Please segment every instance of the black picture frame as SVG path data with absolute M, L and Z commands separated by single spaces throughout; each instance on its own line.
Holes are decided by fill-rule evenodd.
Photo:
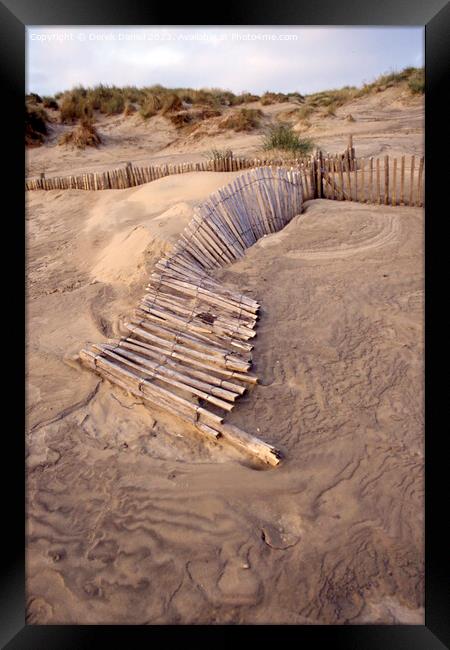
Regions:
M 323 626 L 263 626 L 263 638 L 283 634 L 287 628 L 298 642 L 308 648 L 321 643 L 346 650 L 359 649 L 431 650 L 449 647 L 450 633 L 448 610 L 448 575 L 444 571 L 448 543 L 444 532 L 445 514 L 438 506 L 448 472 L 444 447 L 448 434 L 436 424 L 446 402 L 435 381 L 431 387 L 429 357 L 439 354 L 437 331 L 431 318 L 431 310 L 440 272 L 439 265 L 447 259 L 430 253 L 431 241 L 436 238 L 436 218 L 440 216 L 439 206 L 440 188 L 446 188 L 446 170 L 436 155 L 444 141 L 448 109 L 443 97 L 448 87 L 448 36 L 450 32 L 450 7 L 444 0 L 379 0 L 303 2 L 295 4 L 264 0 L 250 4 L 228 2 L 220 7 L 219 16 L 210 15 L 204 7 L 193 18 L 193 5 L 156 7 L 152 4 L 123 3 L 116 0 L 40 0 L 4 0 L 0 3 L 1 61 L 7 125 L 8 193 L 10 208 L 4 211 L 5 226 L 9 231 L 3 240 L 15 269 L 10 264 L 4 276 L 5 307 L 13 306 L 17 315 L 25 282 L 24 263 L 24 207 L 23 98 L 25 86 L 25 26 L 30 25 L 171 25 L 175 14 L 178 25 L 353 25 L 357 26 L 406 25 L 425 26 L 426 80 L 426 190 L 425 194 L 426 224 L 426 419 L 426 617 L 424 626 L 397 625 Z M 0 590 L 0 643 L 11 650 L 22 648 L 34 650 L 60 648 L 67 650 L 122 643 L 132 647 L 145 643 L 171 640 L 172 634 L 182 634 L 185 644 L 199 634 L 212 641 L 218 631 L 224 643 L 248 632 L 253 636 L 258 626 L 48 626 L 25 625 L 25 579 L 24 540 L 25 536 L 24 425 L 24 364 L 17 362 L 26 332 L 26 311 L 23 320 L 8 329 L 6 350 L 12 357 L 7 361 L 10 392 L 5 407 L 13 416 L 10 426 L 4 426 L 2 443 L 7 447 L 2 462 L 12 470 L 2 499 L 4 560 Z M 12 406 L 13 395 L 19 402 Z

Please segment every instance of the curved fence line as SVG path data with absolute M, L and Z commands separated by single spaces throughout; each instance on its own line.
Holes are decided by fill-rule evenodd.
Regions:
M 156 264 L 145 293 L 133 315 L 123 326 L 126 333 L 119 338 L 81 350 L 80 361 L 106 379 L 155 407 L 161 408 L 191 424 L 201 434 L 211 440 L 224 439 L 267 464 L 278 465 L 281 452 L 273 446 L 223 421 L 226 413 L 232 410 L 240 395 L 257 383 L 257 377 L 250 374 L 253 347 L 250 341 L 256 334 L 259 305 L 257 301 L 214 279 L 214 270 L 232 263 L 245 255 L 246 250 L 262 237 L 278 231 L 302 211 L 302 183 L 299 171 L 261 167 L 247 172 L 213 194 L 197 208 L 193 217 L 170 252 L 164 255 Z

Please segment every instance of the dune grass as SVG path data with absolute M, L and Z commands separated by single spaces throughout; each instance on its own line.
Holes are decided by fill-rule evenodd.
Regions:
M 37 103 L 25 103 L 25 144 L 29 146 L 38 146 L 43 143 L 48 131 L 47 127 L 48 117 L 45 109 Z
M 291 126 L 282 124 L 270 126 L 262 139 L 262 146 L 265 151 L 274 150 L 279 150 L 288 152 L 298 156 L 307 155 L 312 149 L 314 145 L 311 139 L 307 138 L 301 138 L 298 134 L 294 132 Z
M 233 157 L 233 151 L 230 149 L 220 149 L 214 148 L 204 153 L 204 157 L 209 160 L 213 160 L 220 161 L 228 159 Z
M 231 129 L 238 132 L 246 131 L 250 131 L 260 126 L 261 118 L 263 114 L 260 109 L 250 109 L 242 108 L 237 111 L 227 116 L 220 122 L 219 127 L 226 129 Z
M 58 144 L 63 145 L 71 145 L 76 148 L 80 149 L 84 149 L 89 146 L 92 147 L 98 147 L 101 143 L 101 139 L 91 119 L 87 118 L 83 118 L 80 122 L 74 129 L 63 134 L 59 139 Z
M 423 94 L 425 91 L 425 80 L 424 69 L 418 69 L 409 76 L 408 82 L 408 86 L 410 90 L 413 94 Z
M 139 88 L 135 86 L 118 87 L 101 84 L 91 87 L 79 86 L 52 96 L 41 97 L 36 93 L 26 94 L 26 103 L 30 109 L 40 107 L 54 111 L 59 110 L 59 120 L 65 125 L 92 119 L 98 113 L 106 115 L 130 115 L 137 111 L 144 120 L 159 114 L 164 116 L 178 128 L 187 127 L 197 128 L 199 122 L 219 115 L 228 107 L 236 107 L 253 102 L 260 101 L 263 106 L 287 102 L 301 104 L 298 108 L 298 119 L 306 123 L 313 114 L 334 116 L 339 108 L 353 100 L 401 84 L 413 95 L 423 94 L 425 89 L 423 68 L 408 67 L 401 71 L 394 71 L 381 75 L 373 81 L 360 87 L 350 86 L 318 92 L 303 96 L 298 92 L 284 93 L 267 91 L 260 96 L 246 91 L 238 94 L 219 88 L 167 88 L 159 84 Z M 250 131 L 260 126 L 262 114 L 258 109 L 242 107 L 234 113 L 225 115 L 220 127 L 237 131 Z M 26 127 L 28 141 L 37 143 L 44 139 L 46 133 L 36 130 L 31 124 L 38 123 L 37 112 L 32 116 L 26 114 Z M 43 121 L 50 121 L 47 116 Z

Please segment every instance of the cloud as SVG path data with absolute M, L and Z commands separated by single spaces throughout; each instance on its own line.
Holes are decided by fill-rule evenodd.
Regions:
M 102 83 L 121 85 L 130 84 L 141 86 L 159 83 L 169 87 L 222 87 L 238 92 L 245 90 L 261 93 L 266 90 L 312 92 L 325 88 L 361 84 L 388 70 L 423 64 L 423 28 L 318 28 L 314 27 L 226 28 L 57 28 L 27 27 L 27 89 L 44 94 L 52 94 L 79 84 L 87 86 Z

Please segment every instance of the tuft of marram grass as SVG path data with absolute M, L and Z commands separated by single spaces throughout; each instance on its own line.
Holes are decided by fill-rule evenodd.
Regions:
M 183 104 L 181 100 L 177 94 L 173 93 L 169 93 L 161 98 L 161 102 L 162 104 L 161 109 L 161 113 L 164 115 L 181 110 L 183 108 Z
M 88 146 L 96 147 L 101 143 L 101 139 L 92 121 L 88 118 L 84 118 L 80 122 L 73 130 L 65 133 L 59 139 L 58 144 L 63 145 L 71 145 L 76 148 L 84 149 Z
M 298 134 L 294 132 L 291 126 L 282 124 L 280 125 L 271 126 L 262 138 L 262 146 L 264 150 L 269 150 L 276 149 L 289 152 L 295 155 L 306 155 L 312 150 L 313 146 L 312 140 L 308 138 L 301 138 Z
M 157 114 L 162 107 L 162 102 L 160 96 L 154 93 L 149 93 L 141 106 L 139 111 L 141 116 L 145 119 L 152 117 Z
M 414 94 L 423 94 L 425 91 L 425 81 L 424 70 L 422 69 L 414 72 L 410 77 L 408 81 L 408 87 L 410 91 Z
M 92 117 L 93 111 L 91 104 L 87 100 L 85 96 L 80 92 L 75 91 L 63 94 L 59 105 L 60 109 L 60 121 L 63 123 L 72 123 L 76 121 Z
M 48 132 L 47 126 L 48 116 L 44 108 L 36 103 L 29 104 L 25 103 L 25 144 L 28 146 L 38 146 L 44 142 L 44 139 Z
M 228 115 L 221 121 L 219 125 L 221 128 L 234 130 L 238 132 L 243 131 L 250 131 L 260 126 L 261 118 L 263 114 L 260 109 L 248 109 L 242 108 L 237 111 Z
M 213 148 L 205 153 L 203 156 L 209 160 L 214 160 L 219 161 L 226 160 L 233 157 L 233 151 L 230 149 L 221 149 Z
M 129 116 L 137 112 L 137 110 L 133 103 L 129 100 L 127 100 L 124 107 L 124 111 L 123 112 L 124 116 Z

